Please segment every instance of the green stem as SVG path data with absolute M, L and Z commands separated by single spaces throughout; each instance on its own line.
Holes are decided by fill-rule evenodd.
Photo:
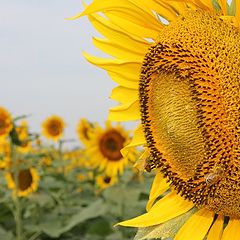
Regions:
M 14 169 L 13 176 L 16 187 L 14 198 L 15 212 L 16 233 L 16 240 L 22 240 L 22 216 L 21 218 L 22 212 L 21 203 L 18 195 L 19 183 L 18 178 L 19 172 L 19 168 L 15 154 L 15 150 L 14 145 L 11 140 L 11 158 L 13 162 Z
M 36 240 L 41 234 L 41 232 L 37 232 L 33 234 L 29 239 L 30 240 Z
M 61 139 L 59 142 L 58 148 L 59 158 L 61 166 L 62 174 L 65 175 L 65 169 L 63 163 L 63 156 L 62 147 L 63 143 Z
M 21 216 L 22 212 L 21 205 L 18 195 L 16 198 L 15 206 L 16 204 L 16 230 L 17 240 L 22 240 L 22 220 Z

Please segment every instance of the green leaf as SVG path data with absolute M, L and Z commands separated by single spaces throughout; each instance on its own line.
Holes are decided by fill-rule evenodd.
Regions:
M 126 205 L 133 204 L 133 205 L 138 201 L 140 194 L 140 189 L 131 188 L 127 188 L 124 186 L 116 186 L 105 190 L 104 194 L 103 194 L 107 201 L 114 202 L 112 203 L 120 204 L 125 203 Z
M 41 181 L 43 182 L 40 182 L 42 188 L 45 189 L 61 189 L 63 185 L 64 184 L 60 181 L 59 181 L 55 178 L 51 176 L 47 176 Z
M 12 232 L 8 231 L 7 231 L 1 227 L 0 228 L 0 239 L 9 240 L 14 240 L 15 238 Z
M 59 237 L 61 235 L 62 231 L 61 232 L 62 227 L 62 223 L 59 219 L 55 218 L 56 219 L 51 219 L 51 221 L 47 221 L 47 219 L 45 223 L 41 223 L 40 227 L 43 232 L 52 237 Z
M 233 16 L 235 16 L 236 10 L 236 0 L 232 0 L 230 4 L 231 5 L 227 5 L 227 11 L 228 15 Z
M 86 220 L 100 216 L 105 214 L 107 210 L 107 208 L 106 206 L 101 199 L 100 199 L 95 202 L 91 204 L 80 212 L 72 216 L 70 220 L 68 222 L 63 229 L 64 233 L 65 232 L 69 230 L 78 224 Z
M 81 211 L 75 214 L 67 220 L 66 221 L 65 223 L 56 218 L 57 219 L 50 219 L 52 220 L 42 224 L 41 223 L 41 228 L 43 232 L 52 237 L 58 237 L 62 234 L 70 230 L 75 226 L 89 219 L 98 217 L 106 213 L 107 207 L 106 207 L 101 199 L 100 199 L 88 206 Z
M 134 240 L 159 239 L 164 240 L 169 239 L 173 239 L 176 234 L 179 230 L 184 224 L 197 210 L 198 209 L 194 208 L 193 209 L 184 214 L 183 214 L 164 223 L 157 225 L 149 227 L 143 228 L 139 228 Z
M 220 9 L 221 11 L 221 8 L 217 0 L 212 0 L 212 5 L 214 6 L 215 10 L 219 11 Z
M 110 222 L 105 219 L 101 217 L 98 218 L 93 220 L 91 220 L 91 224 L 88 226 L 87 233 L 89 234 L 101 236 L 106 236 L 113 232 L 112 225 L 111 227 Z
M 29 198 L 32 202 L 36 203 L 40 206 L 43 207 L 49 205 L 51 205 L 51 207 L 54 203 L 53 199 L 51 198 L 49 194 L 45 194 L 44 192 L 39 192 L 34 194 L 33 194 L 29 196 Z

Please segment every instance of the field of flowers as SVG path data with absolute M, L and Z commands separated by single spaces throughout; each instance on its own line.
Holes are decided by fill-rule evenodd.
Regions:
M 71 139 L 65 139 L 64 134 L 66 126 L 64 119 L 56 115 L 50 116 L 41 123 L 42 131 L 38 133 L 31 132 L 28 123 L 28 116 L 11 116 L 11 111 L 0 106 L 0 240 L 48 240 L 52 239 L 69 240 L 149 240 L 153 239 L 170 240 L 240 240 L 240 69 L 240 0 L 109 0 L 93 0 L 89 5 L 83 3 L 85 10 L 68 20 L 79 20 L 86 17 L 99 34 L 93 37 L 93 45 L 104 53 L 104 57 L 100 57 L 87 50 L 83 54 L 86 60 L 93 65 L 103 69 L 116 84 L 110 98 L 118 103 L 109 109 L 108 119 L 103 126 L 85 119 L 79 119 L 75 130 L 80 142 L 73 147 L 67 147 Z M 126 130 L 121 123 L 131 121 L 136 125 L 134 131 Z
M 28 120 L 27 116 L 11 116 L 7 109 L 0 107 L 0 165 L 1 169 L 0 208 L 0 239 L 9 240 L 48 240 L 52 239 L 71 240 L 79 239 L 90 240 L 111 240 L 132 239 L 135 231 L 131 229 L 113 226 L 123 220 L 135 216 L 144 211 L 145 206 L 152 179 L 151 175 L 144 177 L 137 169 L 133 168 L 133 164 L 141 153 L 139 149 L 130 150 L 124 158 L 119 151 L 131 140 L 131 132 L 125 130 L 121 125 L 107 122 L 105 126 L 90 122 L 86 119 L 80 119 L 76 129 L 76 134 L 79 138 L 79 142 L 76 147 L 66 148 L 65 144 L 70 140 L 64 139 L 65 124 L 63 119 L 58 116 L 51 116 L 42 123 L 42 133 L 29 132 Z

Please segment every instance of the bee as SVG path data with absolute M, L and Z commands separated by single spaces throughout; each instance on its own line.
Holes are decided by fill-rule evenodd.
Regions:
M 215 168 L 217 169 L 214 169 L 212 173 L 209 173 L 209 174 L 205 176 L 205 180 L 207 185 L 210 186 L 216 183 L 223 178 L 223 171 L 224 173 L 223 169 L 219 168 Z
M 150 172 L 154 169 L 158 168 L 159 167 L 158 164 L 156 164 L 150 152 L 148 151 L 150 150 L 145 150 L 145 151 L 138 161 L 135 163 L 134 167 L 136 167 L 140 172 L 144 172 L 145 171 Z

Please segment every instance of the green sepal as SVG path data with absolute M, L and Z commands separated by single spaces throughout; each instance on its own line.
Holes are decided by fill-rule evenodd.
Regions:
M 197 208 L 194 208 L 179 216 L 161 224 L 153 226 L 143 228 L 139 228 L 134 240 L 158 239 L 165 240 L 169 239 L 173 239 L 176 234 L 179 230 L 184 224 L 197 210 Z

